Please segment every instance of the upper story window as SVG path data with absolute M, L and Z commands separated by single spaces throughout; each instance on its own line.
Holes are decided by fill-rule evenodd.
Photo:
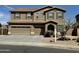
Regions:
M 19 18 L 20 20 L 21 16 L 20 13 L 15 13 L 15 18 Z
M 63 19 L 64 17 L 62 12 L 57 12 L 56 14 L 56 16 L 57 14 L 56 19 Z
M 54 13 L 47 13 L 47 19 L 54 19 Z
M 44 19 L 44 15 L 43 12 L 40 12 L 36 13 L 36 19 Z
M 26 18 L 28 19 L 32 19 L 32 17 L 31 13 L 27 13 Z

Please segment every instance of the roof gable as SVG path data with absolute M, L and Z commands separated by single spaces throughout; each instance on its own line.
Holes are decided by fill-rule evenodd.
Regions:
M 54 8 L 51 6 L 47 6 L 45 7 L 37 9 L 39 8 L 18 8 L 14 10 L 13 10 L 9 12 L 37 12 L 41 10 L 45 12 L 52 11 L 53 10 L 57 10 L 61 11 L 66 12 L 65 10 L 58 8 Z M 49 8 L 49 9 L 48 10 L 48 8 Z
M 67 12 L 65 10 L 58 8 L 53 8 L 51 9 L 44 12 L 46 12 L 54 10 L 60 10 L 58 11 Z
M 40 8 L 34 11 L 35 12 L 37 12 L 41 10 L 47 11 L 43 9 L 52 8 L 54 7 L 50 6 L 45 6 L 47 7 Z
M 15 10 L 9 11 L 12 12 L 36 12 L 44 9 L 50 8 L 54 8 L 51 6 L 45 6 L 47 7 L 39 8 L 16 8 Z M 47 10 L 45 10 L 45 11 L 46 11 Z
M 47 21 L 46 24 L 49 23 L 57 24 L 57 22 L 51 21 Z

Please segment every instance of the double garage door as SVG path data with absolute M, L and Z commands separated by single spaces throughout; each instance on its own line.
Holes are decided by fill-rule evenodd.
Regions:
M 11 29 L 11 34 L 16 35 L 30 35 L 31 31 L 31 27 L 27 27 L 19 26 L 15 27 L 17 26 L 12 26 Z

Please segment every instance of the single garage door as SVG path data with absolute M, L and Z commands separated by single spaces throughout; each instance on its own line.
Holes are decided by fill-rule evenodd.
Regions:
M 30 35 L 31 28 L 29 27 L 18 26 L 16 27 L 17 26 L 12 26 L 11 29 L 11 34 L 16 35 Z

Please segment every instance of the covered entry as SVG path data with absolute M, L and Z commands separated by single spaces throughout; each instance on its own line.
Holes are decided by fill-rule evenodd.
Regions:
M 54 25 L 50 24 L 49 24 L 47 28 L 48 31 L 50 31 L 54 32 Z
M 57 30 L 56 31 L 57 27 L 57 23 L 52 21 L 50 21 L 46 23 L 45 26 L 45 32 L 49 32 L 53 35 L 52 36 L 54 35 L 55 42 L 56 42 Z
M 52 24 L 48 24 L 47 28 L 47 32 L 51 33 L 50 34 L 54 36 L 54 25 Z

